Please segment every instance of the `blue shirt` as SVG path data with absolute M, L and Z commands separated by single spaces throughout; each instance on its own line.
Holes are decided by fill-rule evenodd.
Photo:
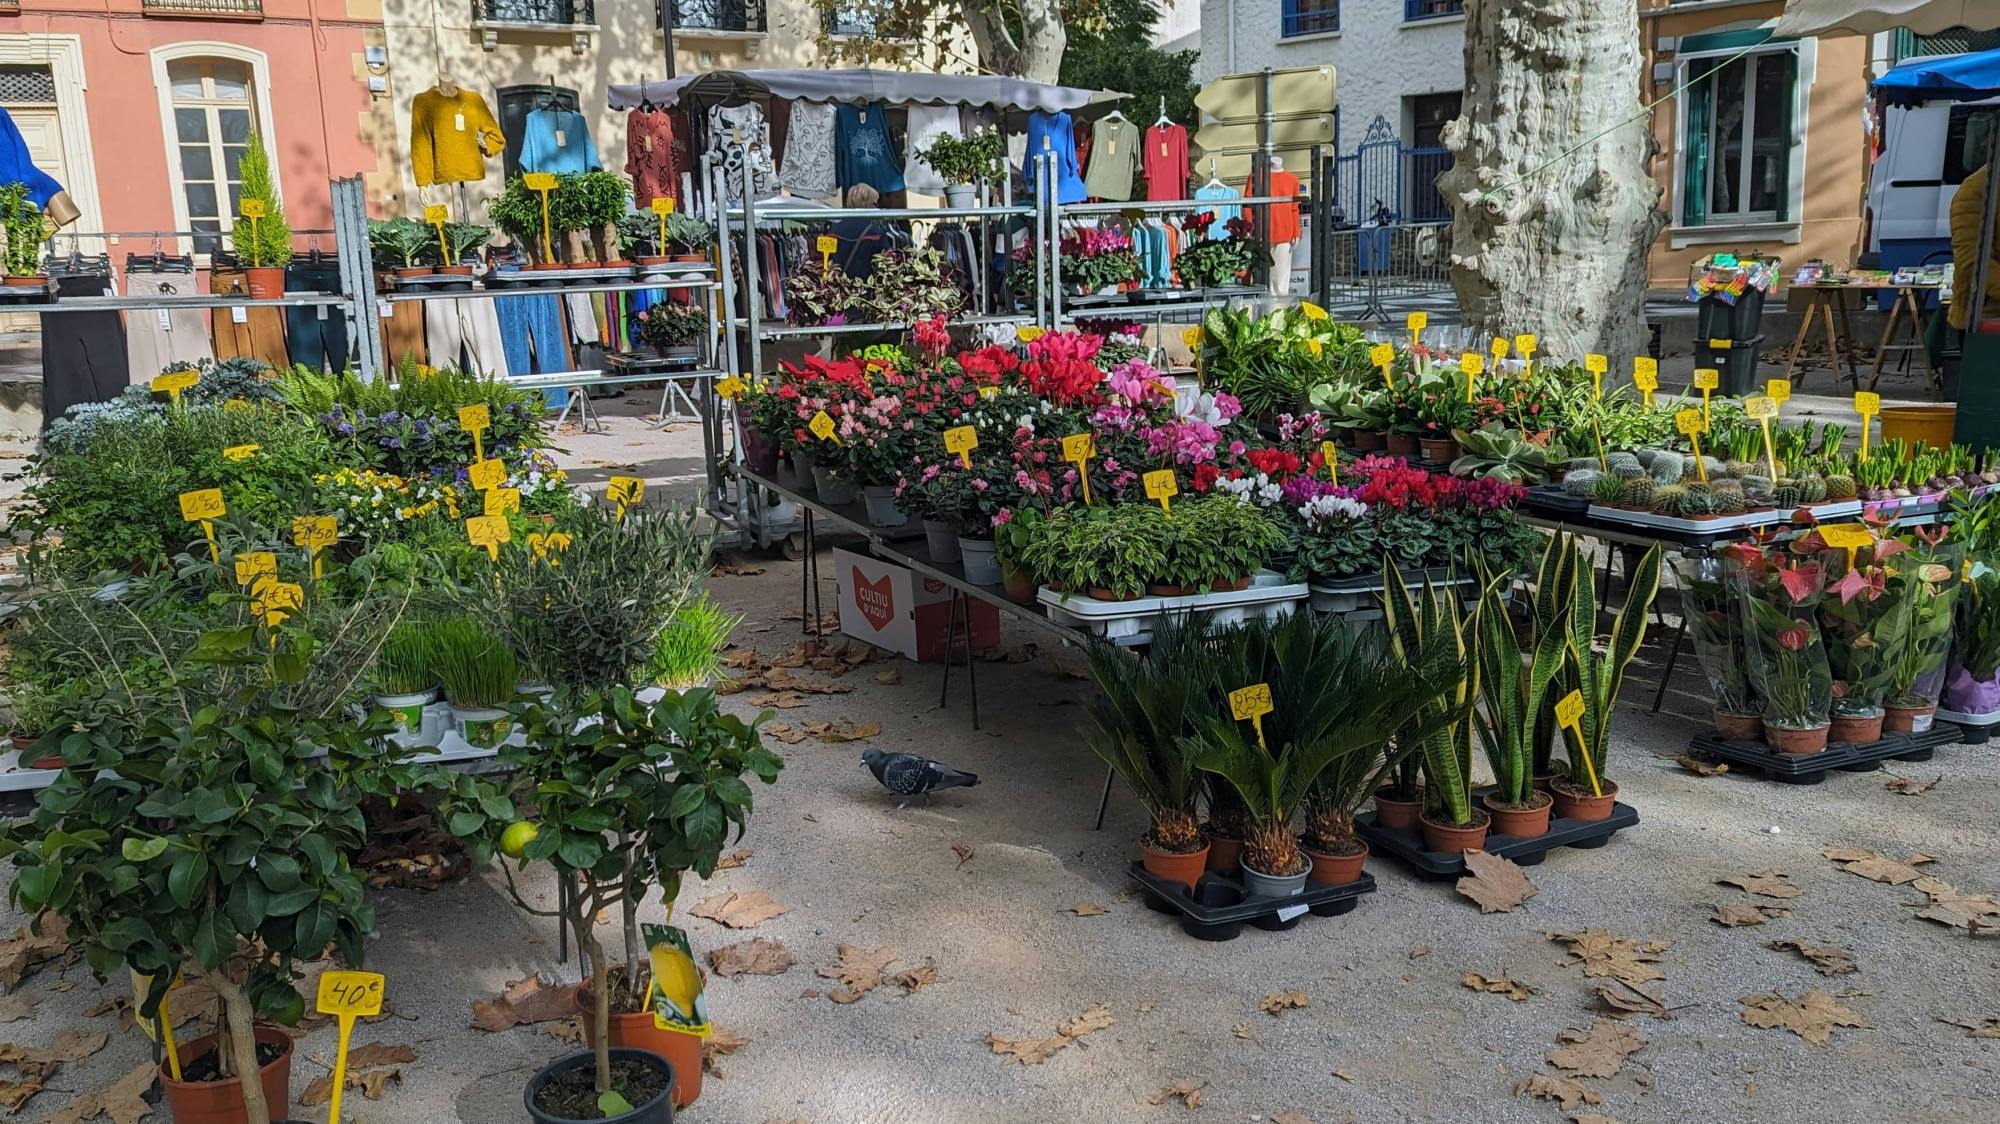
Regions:
M 893 145 L 888 128 L 887 110 L 883 102 L 878 101 L 864 107 L 842 104 L 837 107 L 836 119 L 837 179 L 842 189 L 864 183 L 883 193 L 903 190 L 905 186 L 901 160 Z
M 530 111 L 524 122 L 520 166 L 524 172 L 573 173 L 602 169 L 601 161 L 589 134 L 586 119 L 573 109 L 541 108 Z
M 1061 111 L 1051 114 L 1036 111 L 1028 119 L 1026 155 L 1022 171 L 1024 180 L 1030 184 L 1038 184 L 1036 157 L 1047 151 L 1055 156 L 1057 163 L 1057 201 L 1063 204 L 1082 203 L 1087 197 L 1087 190 L 1081 178 L 1070 114 Z M 1039 194 L 1040 189 L 1037 185 L 1034 193 Z
M 1207 237 L 1215 241 L 1230 238 L 1226 225 L 1229 220 L 1241 216 L 1242 207 L 1219 205 L 1213 208 L 1215 217 L 1206 232 Z M 1242 196 L 1235 188 L 1225 184 L 1212 184 L 1198 188 L 1194 195 L 1197 201 L 1238 200 Z
M 64 190 L 61 184 L 33 164 L 23 136 L 5 109 L 0 107 L 0 184 L 19 182 L 25 184 L 28 190 L 28 199 L 41 209 L 46 209 L 49 199 Z

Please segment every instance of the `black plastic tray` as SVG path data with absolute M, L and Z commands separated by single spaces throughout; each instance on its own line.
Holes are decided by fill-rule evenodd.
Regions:
M 1812 754 L 1781 754 L 1762 744 L 1727 741 L 1713 734 L 1697 735 L 1690 744 L 1697 751 L 1743 769 L 1757 770 L 1769 779 L 1789 784 L 1808 785 L 1821 783 L 1829 770 L 1861 772 L 1877 770 L 1883 760 L 1930 761 L 1939 747 L 1956 743 L 1964 736 L 1959 726 L 1939 719 L 1930 731 L 1921 734 L 1885 733 L 1878 742 L 1867 744 L 1838 743 Z
M 1142 862 L 1134 860 L 1128 872 L 1139 886 L 1146 905 L 1157 912 L 1181 915 L 1183 930 L 1197 939 L 1212 941 L 1234 940 L 1245 921 L 1270 932 L 1293 929 L 1305 915 L 1336 916 L 1353 910 L 1361 896 L 1377 889 L 1373 876 L 1364 873 L 1358 881 L 1337 885 L 1311 885 L 1302 893 L 1287 897 L 1246 897 L 1240 879 L 1214 872 L 1203 874 L 1192 896 L 1182 883 L 1161 879 L 1146 871 Z M 1224 898 L 1224 902 L 1204 903 L 1203 898 Z M 1299 910 L 1288 917 L 1280 918 L 1279 913 Z
M 1561 486 L 1540 485 L 1529 488 L 1524 504 L 1532 511 L 1540 511 L 1559 514 L 1579 514 L 1587 511 L 1592 502 L 1589 496 L 1578 497 L 1570 495 Z
M 1550 849 L 1561 846 L 1589 849 L 1604 846 L 1617 832 L 1640 822 L 1636 808 L 1617 801 L 1608 819 L 1591 822 L 1553 816 L 1547 833 L 1525 838 L 1490 832 L 1482 851 L 1508 858 L 1522 867 L 1541 863 Z M 1425 879 L 1454 878 L 1466 872 L 1462 854 L 1428 850 L 1421 830 L 1378 827 L 1373 811 L 1356 817 L 1356 831 L 1367 841 L 1373 852 L 1390 854 L 1412 866 Z

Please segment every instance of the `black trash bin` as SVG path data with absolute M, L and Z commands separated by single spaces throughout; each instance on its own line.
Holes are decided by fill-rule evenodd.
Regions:
M 1762 392 L 1764 384 L 1758 373 L 1758 351 L 1764 337 L 1726 340 L 1702 338 L 1696 341 L 1695 369 L 1713 368 L 1719 372 L 1717 393 L 1726 396 L 1737 396 Z M 1726 347 L 1716 347 L 1717 343 L 1727 343 Z
M 1735 341 L 1749 340 L 1758 336 L 1766 293 L 1755 289 L 1748 289 L 1731 304 L 1715 294 L 1699 298 L 1697 312 L 1697 335 L 1701 340 L 1724 339 Z

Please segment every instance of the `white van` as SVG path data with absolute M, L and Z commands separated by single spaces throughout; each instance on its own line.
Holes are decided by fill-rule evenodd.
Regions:
M 1989 139 L 1985 129 L 2000 106 L 2000 99 L 1971 103 L 1934 103 L 1914 108 L 1887 107 L 1884 111 L 1882 152 L 1871 168 L 1866 219 L 1865 249 L 1879 256 L 1879 269 L 1918 264 L 1936 252 L 1940 261 L 1950 252 L 1949 210 L 1959 185 L 1980 162 Z

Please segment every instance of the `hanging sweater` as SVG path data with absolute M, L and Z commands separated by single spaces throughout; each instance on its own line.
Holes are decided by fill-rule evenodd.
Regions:
M 837 167 L 839 183 L 843 189 L 864 182 L 884 194 L 905 189 L 901 161 L 894 147 L 889 131 L 886 106 L 880 101 L 864 106 L 841 104 L 837 111 Z
M 434 88 L 417 94 L 412 103 L 410 150 L 416 185 L 422 187 L 437 183 L 475 182 L 486 177 L 485 158 L 502 152 L 506 140 L 484 99 L 476 92 L 461 88 L 449 97 Z
M 1057 199 L 1060 204 L 1083 203 L 1088 193 L 1080 176 L 1075 142 L 1070 114 L 1061 111 L 1051 114 L 1035 111 L 1028 119 L 1026 151 L 1022 174 L 1028 184 L 1037 184 L 1037 158 L 1045 153 L 1052 154 L 1057 161 Z
M 1186 198 L 1189 167 L 1186 129 L 1177 123 L 1164 126 L 1156 125 L 1147 130 L 1143 157 L 1148 201 L 1178 201 Z
M 628 150 L 625 170 L 632 179 L 635 204 L 643 211 L 658 197 L 678 198 L 680 165 L 672 119 L 667 112 L 635 109 L 627 118 Z
M 1090 195 L 1106 201 L 1129 201 L 1132 197 L 1132 191 L 1140 166 L 1141 133 L 1137 127 L 1125 119 L 1106 117 L 1098 120 L 1093 127 L 1092 155 L 1084 181 L 1086 190 Z
M 573 173 L 602 169 L 595 145 L 590 136 L 586 119 L 577 111 L 561 108 L 539 108 L 530 112 L 524 120 L 520 166 L 524 172 Z

